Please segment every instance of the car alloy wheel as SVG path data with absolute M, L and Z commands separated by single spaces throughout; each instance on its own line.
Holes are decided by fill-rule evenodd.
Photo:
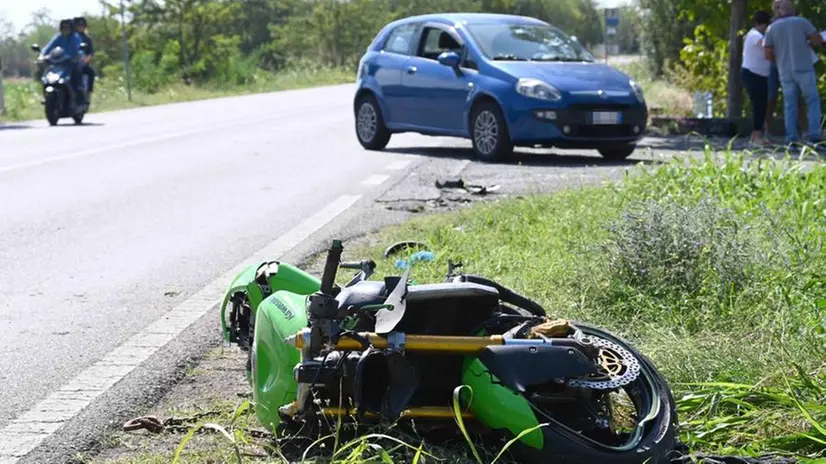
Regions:
M 367 143 L 371 142 L 375 137 L 377 130 L 377 114 L 375 109 L 371 102 L 365 101 L 359 108 L 357 119 L 357 130 L 359 138 L 363 141 Z
M 474 138 L 478 151 L 486 156 L 490 155 L 496 150 L 499 134 L 499 129 L 497 120 L 494 114 L 487 110 L 484 110 L 477 115 L 474 124 Z

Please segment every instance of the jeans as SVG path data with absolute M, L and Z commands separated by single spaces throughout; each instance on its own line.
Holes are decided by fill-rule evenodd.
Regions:
M 797 125 L 798 113 L 798 102 L 801 96 L 807 108 L 808 131 L 807 139 L 812 142 L 820 142 L 821 132 L 821 108 L 816 76 L 814 70 L 805 72 L 790 72 L 780 77 L 784 100 L 786 142 L 790 143 L 798 141 Z
M 752 108 L 753 131 L 758 132 L 762 132 L 764 127 L 768 104 L 769 91 L 768 86 L 768 78 L 752 72 L 746 68 L 741 68 L 741 78 L 743 82 L 750 99 Z

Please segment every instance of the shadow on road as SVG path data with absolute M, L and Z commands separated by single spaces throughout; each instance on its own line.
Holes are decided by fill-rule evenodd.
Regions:
M 625 160 L 615 161 L 607 160 L 598 156 L 586 156 L 573 153 L 569 154 L 560 154 L 549 151 L 541 153 L 527 153 L 517 148 L 512 157 L 506 160 L 489 164 L 499 164 L 510 165 L 519 164 L 529 166 L 583 167 L 590 166 L 627 166 L 639 164 L 661 164 L 660 160 L 637 160 L 633 156 Z M 473 150 L 469 148 L 451 147 L 399 147 L 386 149 L 383 151 L 400 154 L 410 154 L 440 158 L 466 159 L 473 160 Z
M 80 124 L 68 123 L 60 124 L 60 123 L 56 126 L 52 126 L 55 127 L 67 128 L 74 127 L 87 127 L 102 126 L 106 125 L 104 123 L 96 122 L 83 122 Z
M 0 123 L 0 131 L 5 130 L 23 129 L 27 129 L 31 128 L 31 126 L 23 124 L 4 124 Z

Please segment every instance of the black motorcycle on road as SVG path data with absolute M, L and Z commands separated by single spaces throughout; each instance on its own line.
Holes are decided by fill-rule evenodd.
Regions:
M 67 56 L 61 47 L 56 47 L 46 56 L 41 58 L 44 65 L 39 66 L 40 72 L 40 80 L 43 86 L 44 97 L 43 101 L 46 118 L 51 126 L 57 125 L 59 119 L 71 117 L 76 124 L 81 124 L 86 113 L 90 106 L 86 97 L 88 90 L 88 85 L 82 77 L 81 88 L 84 95 L 77 95 L 78 84 L 72 81 L 71 67 L 76 65 L 73 59 Z M 32 50 L 39 53 L 41 50 L 38 44 L 32 44 Z M 87 48 L 86 43 L 81 43 L 81 51 Z

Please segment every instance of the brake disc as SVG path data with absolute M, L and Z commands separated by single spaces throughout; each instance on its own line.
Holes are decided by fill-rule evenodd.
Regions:
M 637 379 L 641 369 L 639 362 L 633 354 L 621 346 L 608 340 L 594 336 L 590 335 L 581 338 L 580 342 L 592 345 L 598 349 L 598 363 L 601 373 L 600 377 L 570 379 L 567 383 L 571 387 L 601 390 L 612 390 L 625 386 Z

